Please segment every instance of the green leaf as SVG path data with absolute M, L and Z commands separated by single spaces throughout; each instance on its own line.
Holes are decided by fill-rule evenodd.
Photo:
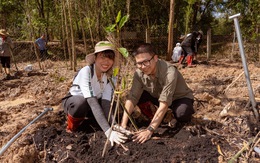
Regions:
M 116 18 L 116 25 L 121 19 L 121 9 L 118 13 L 118 14 Z
M 111 24 L 113 25 L 109 25 L 109 26 L 105 28 L 106 32 L 114 32 L 116 29 L 115 30 L 116 24 Z
M 113 70 L 113 76 L 116 77 L 118 75 L 119 71 L 119 67 L 115 67 Z
M 123 47 L 119 48 L 118 49 L 118 50 L 126 59 L 129 55 L 129 53 L 126 48 L 121 48 Z
M 129 19 L 129 15 L 130 14 L 126 15 L 120 20 L 119 25 L 119 29 L 121 29 Z

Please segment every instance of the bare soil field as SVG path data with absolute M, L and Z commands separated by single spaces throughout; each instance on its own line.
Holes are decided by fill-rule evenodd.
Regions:
M 0 162 L 7 163 L 32 163 L 39 162 L 56 163 L 67 162 L 74 163 L 97 162 L 157 162 L 188 163 L 195 162 L 199 163 L 232 162 L 260 162 L 260 153 L 255 152 L 254 147 L 260 148 L 258 133 L 260 129 L 259 122 L 255 118 L 249 103 L 248 89 L 241 60 L 232 62 L 227 59 L 222 59 L 206 61 L 201 58 L 199 63 L 196 67 L 190 68 L 180 68 L 180 71 L 193 91 L 196 98 L 194 105 L 196 112 L 191 122 L 184 124 L 178 124 L 173 128 L 166 123 L 162 124 L 150 140 L 141 145 L 135 143 L 130 140 L 122 146 L 117 145 L 113 147 L 108 146 L 103 157 L 102 154 L 106 140 L 105 136 L 93 118 L 86 119 L 77 133 L 73 134 L 66 133 L 66 118 L 60 105 L 61 99 L 66 94 L 75 73 L 67 69 L 64 63 L 45 61 L 46 71 L 42 71 L 35 69 L 28 73 L 23 70 L 26 64 L 18 64 L 19 72 L 12 71 L 18 76 L 11 80 L 1 80 L 5 76 L 0 76 L 0 145 L 1 149 L 5 145 L 21 130 L 35 118 L 44 111 L 44 108 L 53 108 L 53 111 L 49 111 L 38 120 L 27 128 L 11 145 L 0 157 Z M 248 67 L 256 101 L 260 101 L 260 69 L 258 64 L 249 62 Z M 135 119 L 139 127 L 145 126 L 146 122 L 145 118 L 139 117 Z M 33 66 L 37 67 L 37 63 Z

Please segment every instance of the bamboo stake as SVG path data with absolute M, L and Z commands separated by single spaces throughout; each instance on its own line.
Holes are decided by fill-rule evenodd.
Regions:
M 104 157 L 106 149 L 107 149 L 107 146 L 111 135 L 112 129 L 114 125 L 115 119 L 117 114 L 116 114 L 118 110 L 119 105 L 120 93 L 120 92 L 115 93 L 117 92 L 114 93 L 117 94 L 117 99 L 116 108 L 114 113 L 112 122 L 110 131 L 109 132 L 108 136 L 103 149 L 102 156 L 103 157 Z
M 235 154 L 236 155 L 232 157 L 228 162 L 229 163 L 237 162 L 236 161 L 237 159 L 244 151 L 249 149 L 249 144 L 250 146 L 251 142 L 249 142 L 245 144 L 244 145 L 240 151 Z
M 138 130 L 138 128 L 131 116 L 125 107 L 120 97 L 119 100 L 121 106 L 126 113 L 129 119 L 136 130 L 137 132 Z M 112 78 L 108 78 L 108 79 L 111 84 L 113 88 L 114 90 L 115 88 L 115 86 L 111 79 Z
M 260 135 L 260 132 L 258 132 L 258 134 L 255 136 L 255 138 L 254 137 L 253 144 L 255 144 L 251 148 L 248 153 L 247 160 L 251 154 L 255 146 L 260 142 L 260 138 L 257 140 L 257 137 Z M 256 143 L 254 143 L 256 141 Z M 257 141 L 256 140 L 257 140 Z
M 110 120 L 111 114 L 113 106 L 113 104 L 115 100 L 115 93 L 112 98 L 110 109 L 108 117 L 108 123 Z M 111 81 L 110 80 L 110 82 L 111 82 Z

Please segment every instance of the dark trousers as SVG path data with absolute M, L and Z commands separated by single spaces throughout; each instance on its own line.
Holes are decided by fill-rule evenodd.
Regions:
M 182 122 L 187 122 L 191 120 L 192 114 L 196 113 L 195 112 L 193 106 L 194 99 L 185 98 L 181 98 L 181 99 L 174 100 L 169 108 L 171 109 L 177 121 Z M 139 101 L 137 105 L 144 103 L 149 101 L 153 103 L 154 105 L 159 106 L 159 102 L 158 99 L 150 95 L 147 91 L 143 91 L 143 92 Z
M 0 60 L 1 58 L 1 63 L 3 68 L 10 68 L 11 67 L 10 64 L 11 60 L 10 62 L 10 57 L 2 57 L 1 55 Z
M 91 109 L 86 99 L 82 96 L 72 96 L 72 95 L 68 97 L 63 99 L 62 101 L 62 105 L 65 113 L 70 115 L 75 118 L 81 118 L 86 117 L 89 112 Z
M 47 49 L 43 50 L 40 50 L 40 57 L 43 62 L 45 60 L 48 59 L 48 54 Z

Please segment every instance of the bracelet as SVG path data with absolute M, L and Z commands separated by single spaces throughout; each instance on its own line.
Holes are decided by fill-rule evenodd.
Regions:
M 148 130 L 152 132 L 156 131 L 155 130 L 152 126 L 148 126 L 147 130 Z

